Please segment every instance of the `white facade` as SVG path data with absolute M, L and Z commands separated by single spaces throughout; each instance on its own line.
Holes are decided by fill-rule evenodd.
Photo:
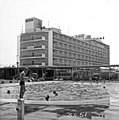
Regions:
M 17 38 L 17 62 L 19 68 L 20 65 L 20 35 L 18 35 Z
M 42 20 L 38 19 L 33 17 L 33 18 L 26 19 L 25 22 L 25 33 L 34 32 L 38 30 L 36 29 L 41 29 L 42 25 Z
M 49 34 L 48 38 L 49 36 L 48 43 L 48 66 L 53 66 L 53 31 L 51 30 L 50 29 Z

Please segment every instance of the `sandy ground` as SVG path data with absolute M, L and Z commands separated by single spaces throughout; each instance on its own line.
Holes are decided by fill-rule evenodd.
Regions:
M 97 105 L 92 104 L 72 105 L 66 105 L 62 106 L 56 105 L 46 105 L 36 104 L 38 105 L 32 104 L 25 104 L 25 117 L 24 115 L 25 120 L 91 120 L 118 120 L 119 116 L 119 83 L 109 83 L 109 82 L 105 84 L 99 83 L 100 84 L 93 83 L 91 89 L 90 91 L 90 89 L 89 85 L 91 85 L 90 83 L 86 83 L 68 82 L 68 86 L 67 83 L 57 81 L 55 82 L 51 81 L 53 82 L 44 82 L 38 83 L 36 82 L 32 83 L 27 83 L 27 91 L 25 94 L 25 100 L 27 97 L 32 98 L 29 100 L 32 100 L 34 96 L 35 97 L 41 95 L 37 90 L 38 88 L 43 91 L 45 90 L 44 94 L 42 95 L 44 96 L 48 94 L 57 100 L 59 96 L 61 97 L 60 93 L 62 93 L 63 96 L 62 99 L 66 98 L 67 99 L 67 95 L 71 94 L 71 96 L 68 96 L 68 97 L 74 96 L 73 100 L 75 100 L 75 98 L 79 97 L 77 94 L 80 85 L 80 91 L 84 92 L 85 93 L 89 91 L 92 92 L 92 96 L 93 95 L 93 91 L 91 91 L 92 90 L 98 90 L 97 88 L 104 90 L 109 93 L 110 103 L 109 105 L 101 105 L 95 104 Z M 13 98 L 15 97 L 16 98 L 19 96 L 13 94 L 18 92 L 19 92 L 19 88 L 18 83 L 13 83 L 11 84 L 4 84 L 0 85 L 0 91 L 2 96 L 0 96 L 0 102 L 0 120 L 17 120 L 17 116 L 16 105 L 15 101 L 8 101 L 8 98 L 12 97 Z M 55 89 L 56 89 L 58 93 L 57 99 L 53 96 L 51 87 L 55 87 L 57 88 L 52 88 Z M 6 92 L 9 88 L 11 91 L 10 95 L 9 96 Z M 4 97 L 6 99 L 3 101 L 1 101 Z M 30 90 L 31 93 L 29 94 L 28 90 Z M 94 96 L 97 94 L 99 94 L 99 92 L 97 92 Z M 64 90 L 64 95 L 62 91 L 62 90 Z M 57 84 L 59 87 L 56 87 L 56 85 Z M 50 88 L 50 93 L 48 88 Z M 40 99 L 34 99 L 37 100 L 37 101 Z M 41 85 L 38 84 L 42 84 L 42 88 Z M 102 88 L 105 87 L 105 89 Z M 88 89 L 88 91 L 85 90 Z M 62 84 L 62 88 L 61 86 Z M 72 94 L 71 93 L 72 90 Z

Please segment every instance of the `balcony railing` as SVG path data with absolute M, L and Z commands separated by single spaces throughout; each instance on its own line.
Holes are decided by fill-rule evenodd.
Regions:
M 21 59 L 28 59 L 41 58 L 46 58 L 45 54 L 41 54 L 43 55 L 35 56 L 23 56 L 19 58 Z
M 46 48 L 45 45 L 41 45 L 37 46 L 30 46 L 24 47 L 20 50 L 23 51 L 32 50 L 41 49 L 45 49 Z
M 27 38 L 21 39 L 21 43 L 26 42 L 31 42 L 36 41 L 45 40 L 45 37 L 43 36 L 41 37 L 34 38 L 30 37 L 32 38 Z

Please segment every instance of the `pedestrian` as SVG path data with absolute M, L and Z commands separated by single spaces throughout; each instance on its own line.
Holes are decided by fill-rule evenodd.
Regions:
M 46 74 L 44 72 L 42 75 L 42 80 L 44 81 L 46 77 Z
M 26 90 L 25 87 L 25 83 L 26 75 L 28 72 L 28 68 L 26 66 L 24 69 L 20 74 L 20 96 L 18 97 L 23 98 L 24 94 Z
M 104 80 L 104 85 L 105 83 L 105 78 Z

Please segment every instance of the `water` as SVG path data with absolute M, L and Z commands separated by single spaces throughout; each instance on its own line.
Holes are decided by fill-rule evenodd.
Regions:
M 50 96 L 50 101 L 60 101 L 64 100 L 67 101 L 82 100 L 86 99 L 87 100 L 95 100 L 109 97 L 110 99 L 110 103 L 105 105 L 97 105 L 92 103 L 87 105 L 84 104 L 80 105 L 62 105 L 58 106 L 54 105 L 34 105 L 30 104 L 29 106 L 28 103 L 25 107 L 25 114 L 28 115 L 28 113 L 39 111 L 39 114 L 42 113 L 41 118 L 46 114 L 42 114 L 45 113 L 49 115 L 47 116 L 51 116 L 52 120 L 54 119 L 61 120 L 71 120 L 69 119 L 76 120 L 117 120 L 119 117 L 119 83 L 105 83 L 107 84 L 100 83 L 98 84 L 94 83 L 92 84 L 88 83 L 72 82 L 64 82 L 60 81 L 62 82 L 49 82 L 37 83 L 31 84 L 33 83 L 28 83 L 26 86 L 26 90 L 27 90 L 24 97 L 27 100 L 44 101 L 47 94 Z M 16 85 L 1 85 L 0 89 L 1 93 L 0 99 L 1 98 L 7 98 L 5 99 L 14 98 L 18 98 L 19 96 L 19 86 L 15 84 Z M 58 93 L 58 97 L 53 94 L 53 90 L 57 90 L 55 91 Z M 10 90 L 11 94 L 7 94 L 7 90 Z

